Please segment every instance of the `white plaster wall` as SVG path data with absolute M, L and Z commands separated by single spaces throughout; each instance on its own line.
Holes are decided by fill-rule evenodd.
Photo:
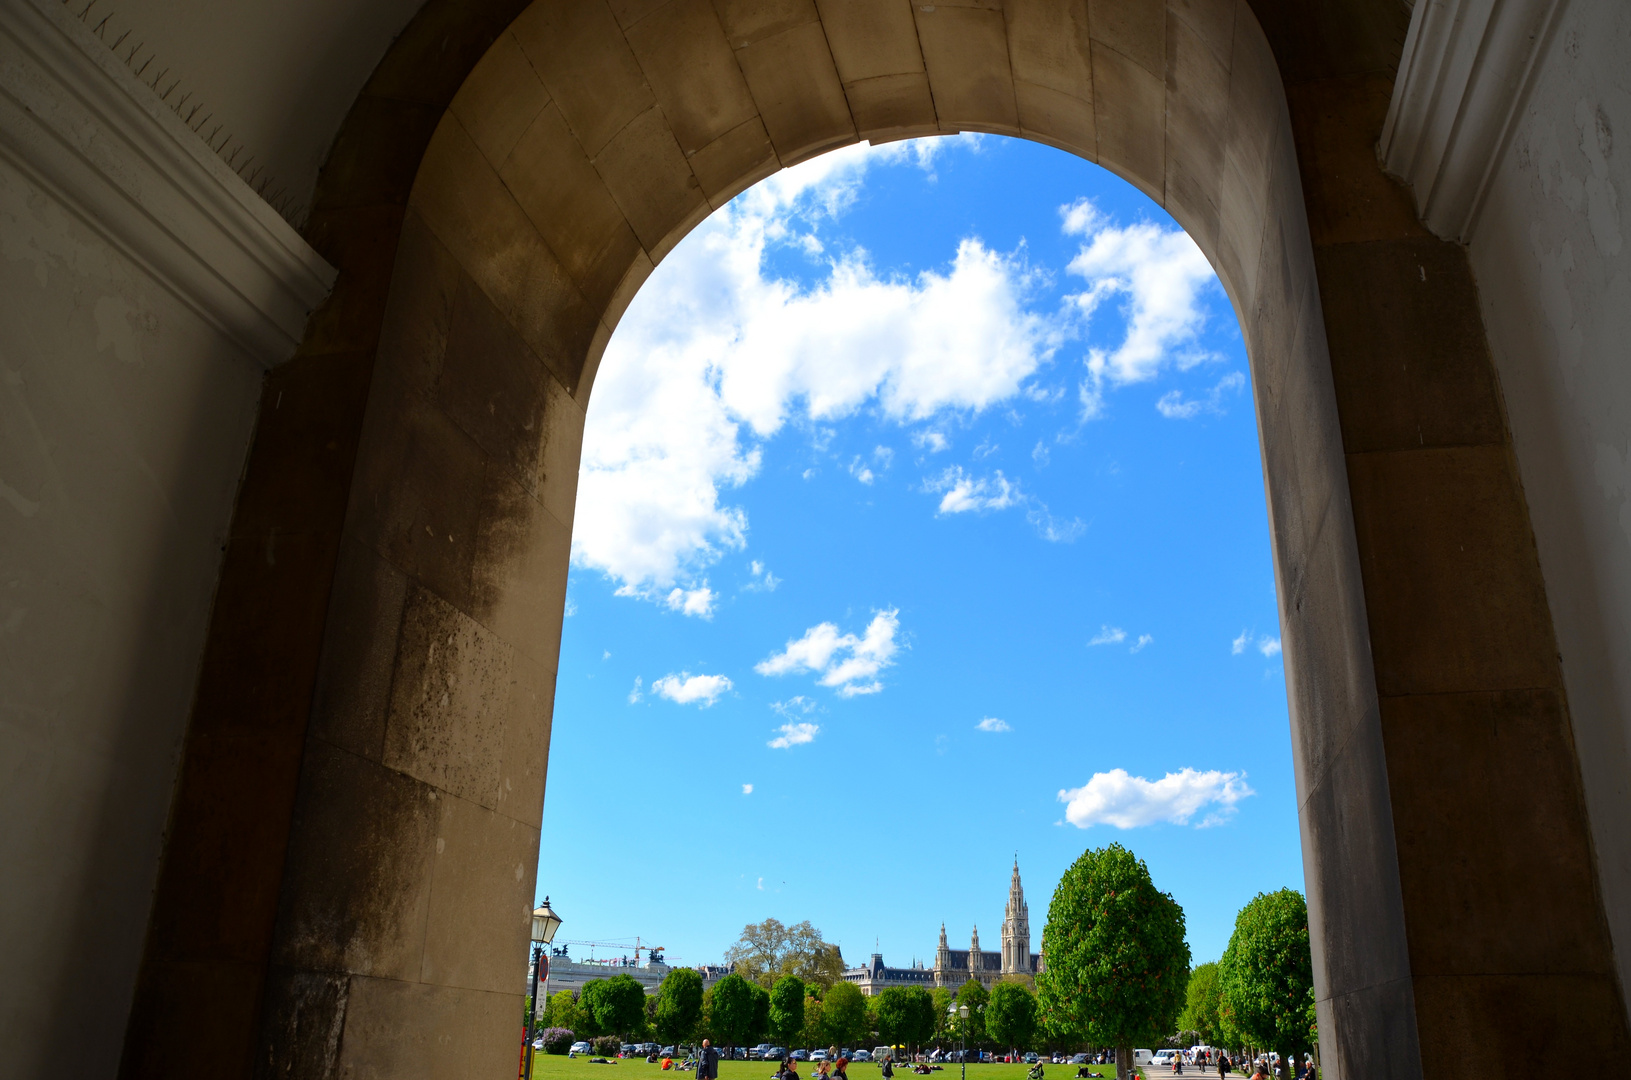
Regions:
M 1620 200 L 1631 199 L 1631 5 L 1621 0 L 1573 0 L 1539 58 L 1531 95 L 1493 174 L 1469 244 L 1486 323 L 1502 384 L 1553 612 L 1622 987 L 1631 987 L 1631 614 L 1631 248 Z
M 112 1076 L 139 961 L 180 745 L 189 712 L 223 543 L 255 418 L 262 368 L 0 157 L 0 868 L 0 1077 Z

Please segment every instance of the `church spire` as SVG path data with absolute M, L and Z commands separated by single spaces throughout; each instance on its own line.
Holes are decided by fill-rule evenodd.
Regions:
M 1014 861 L 1002 935 L 1002 974 L 1031 974 L 1030 951 L 1030 934 L 1028 918 L 1028 906 L 1025 901 L 1017 861 L 1017 852 Z

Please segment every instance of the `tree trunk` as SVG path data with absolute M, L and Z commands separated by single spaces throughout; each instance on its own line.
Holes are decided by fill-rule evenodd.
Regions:
M 1129 1046 L 1118 1046 L 1116 1052 L 1117 1080 L 1129 1080 L 1132 1070 L 1132 1052 Z

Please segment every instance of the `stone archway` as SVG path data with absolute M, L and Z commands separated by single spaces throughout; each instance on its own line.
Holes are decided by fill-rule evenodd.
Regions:
M 514 1063 L 519 971 L 532 892 L 583 409 L 610 331 L 655 262 L 712 209 L 776 169 L 849 142 L 976 129 L 1045 141 L 1113 169 L 1169 209 L 1214 261 L 1248 343 L 1270 505 L 1326 1066 L 1337 1077 L 1469 1074 L 1516 1045 L 1626 1047 L 1543 589 L 1464 258 L 1427 234 L 1369 157 L 1402 27 L 1392 5 L 1355 3 L 1341 44 L 1304 44 L 1315 18 L 1279 15 L 1281 58 L 1246 0 L 1023 0 L 921 4 L 876 0 L 539 0 L 526 7 L 432 0 L 377 70 L 332 150 L 308 233 L 343 274 L 296 360 L 273 374 L 237 512 L 124 1057 L 124 1074 L 393 1075 L 493 1074 Z M 1540 768 L 1545 782 L 1517 809 L 1500 788 Z M 1296 65 L 1316 53 L 1330 64 L 1312 77 Z

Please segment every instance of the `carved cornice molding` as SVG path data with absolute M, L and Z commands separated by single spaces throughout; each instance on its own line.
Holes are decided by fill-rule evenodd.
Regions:
M 1385 168 L 1411 187 L 1421 219 L 1440 237 L 1463 243 L 1470 241 L 1489 182 L 1530 93 L 1537 62 L 1568 0 L 1420 0 L 1415 6 L 1379 150 Z
M 337 273 L 313 248 L 118 61 L 106 47 L 54 0 L 0 0 L 0 155 L 257 360 L 269 367 L 290 357 L 301 340 L 309 314 L 328 294 Z

